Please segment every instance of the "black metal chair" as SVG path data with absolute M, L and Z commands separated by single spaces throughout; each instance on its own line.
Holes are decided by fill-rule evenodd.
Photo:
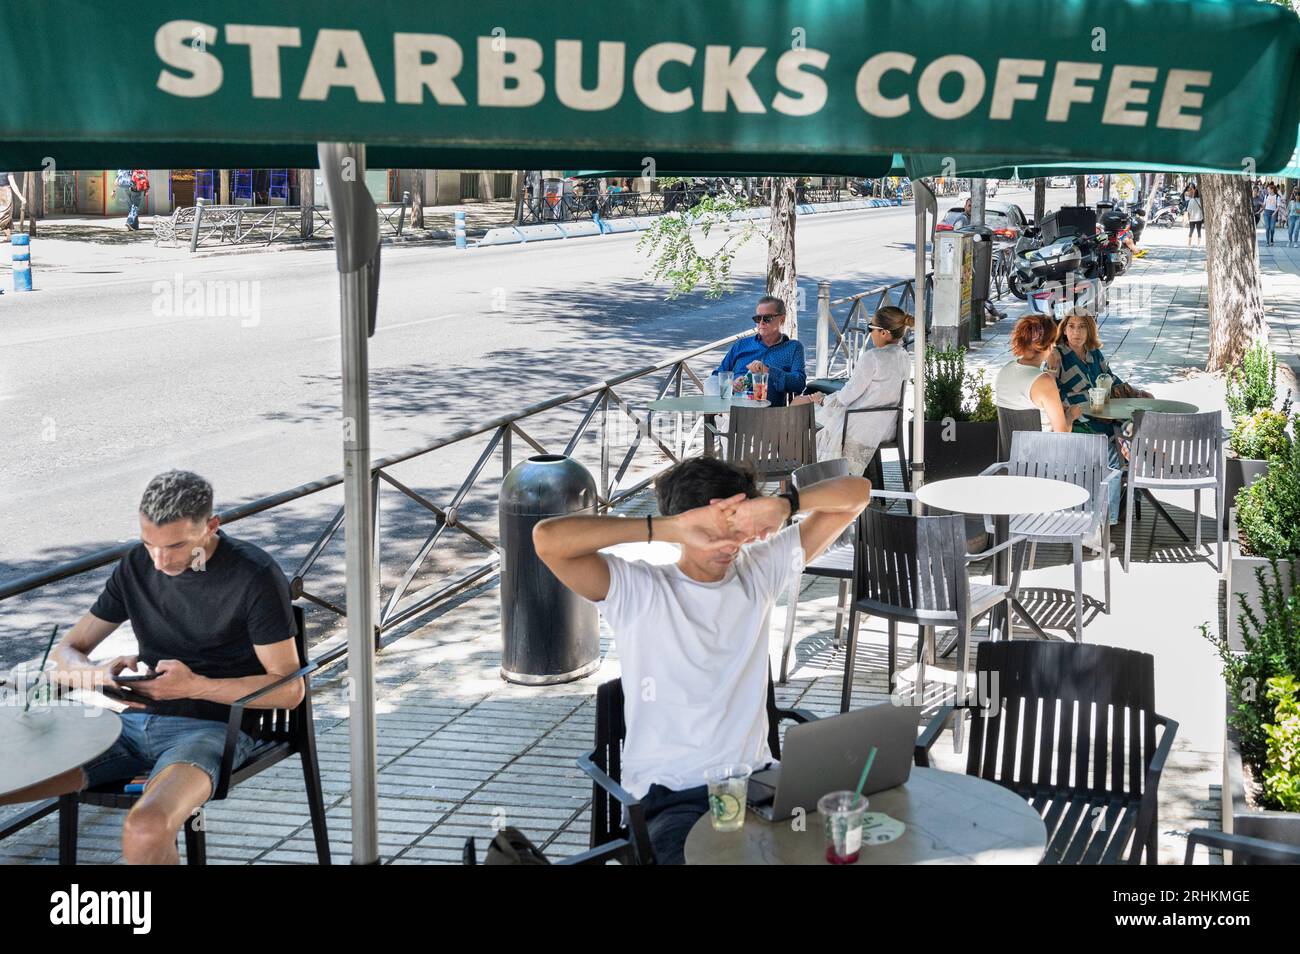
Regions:
M 918 625 L 916 693 L 923 693 L 925 658 L 934 659 L 933 628 L 939 624 L 957 628 L 956 648 L 959 654 L 958 700 L 967 682 L 969 637 L 975 620 L 1008 599 L 1009 587 L 969 582 L 968 564 L 1016 544 L 1017 538 L 977 554 L 967 554 L 966 519 L 961 515 L 915 517 L 907 514 L 895 514 L 868 508 L 858 519 L 853 587 L 854 597 L 850 616 L 841 704 L 842 713 L 850 709 L 856 654 L 858 614 L 863 613 L 888 620 L 888 687 L 893 694 L 899 622 Z
M 1159 780 L 1179 724 L 1155 712 L 1154 661 L 1152 655 L 1110 646 L 1057 642 L 1002 641 L 978 646 L 976 672 L 988 675 L 985 698 L 941 710 L 919 738 L 918 765 L 929 765 L 928 752 L 951 716 L 971 712 L 966 773 L 1000 784 L 1025 798 L 1043 816 L 1048 836 L 1044 864 L 1139 863 L 1145 849 L 1148 863 L 1157 863 Z
M 746 464 L 753 468 L 760 483 L 790 478 L 795 469 L 817 461 L 815 405 L 805 404 L 766 408 L 732 407 L 729 414 L 726 455 L 728 462 Z
M 302 666 L 298 671 L 241 698 L 231 705 L 225 748 L 217 785 L 209 801 L 224 800 L 232 788 L 296 754 L 301 760 L 318 861 L 325 866 L 331 862 L 323 796 L 320 779 L 311 702 L 310 676 L 318 666 L 308 660 L 303 609 L 295 604 L 293 609 L 296 628 L 295 641 Z M 59 800 L 59 864 L 76 864 L 78 808 L 80 804 L 130 810 L 142 795 L 123 793 L 123 782 L 119 780 L 96 788 L 61 796 Z M 255 700 L 297 679 L 305 680 L 304 698 L 295 709 L 258 709 L 258 727 L 248 733 L 258 741 L 256 747 L 241 765 L 233 765 L 237 741 L 245 709 Z M 197 813 L 187 820 L 184 827 L 187 865 L 206 865 L 206 844 L 204 828 Z
M 1233 852 L 1233 864 L 1300 864 L 1300 847 L 1264 839 L 1220 831 L 1206 828 L 1189 832 L 1184 861 L 1185 866 L 1193 864 L 1196 845 Z
M 1012 445 L 1012 434 L 1019 431 L 1042 432 L 1042 417 L 1039 409 L 1013 409 L 997 406 L 998 422 L 998 461 L 1008 461 Z
M 854 529 L 850 527 L 816 559 L 805 564 L 802 570 L 803 574 L 834 578 L 840 580 L 834 636 L 836 648 L 840 647 L 840 633 L 849 602 L 850 585 L 853 572 Z M 848 459 L 837 458 L 801 467 L 792 474 L 792 482 L 798 491 L 821 481 L 849 475 Z M 787 613 L 780 667 L 779 682 L 784 685 L 788 678 L 788 657 L 792 643 L 801 579 L 802 573 L 792 579 L 789 591 Z
M 904 405 L 908 384 L 905 380 L 901 386 L 899 399 L 896 404 L 847 409 L 844 414 L 840 445 L 842 452 L 845 446 L 850 415 L 885 412 L 895 412 L 894 436 L 880 442 L 868 464 L 865 476 L 871 480 L 873 487 L 884 489 L 885 484 L 882 451 L 892 449 L 898 452 L 902 484 L 906 492 L 911 490 L 910 467 L 905 447 Z
M 624 716 L 624 697 L 621 679 L 614 679 L 599 685 L 596 697 L 595 745 L 592 752 L 577 759 L 577 765 L 593 779 L 593 794 L 591 808 L 590 845 L 593 850 L 618 841 L 630 842 L 634 864 L 654 864 L 655 860 L 641 801 L 621 787 L 621 760 L 626 731 Z M 768 743 L 774 759 L 780 759 L 780 722 L 789 720 L 800 724 L 816 720 L 815 716 L 805 710 L 777 708 L 773 682 L 769 678 L 767 691 Z

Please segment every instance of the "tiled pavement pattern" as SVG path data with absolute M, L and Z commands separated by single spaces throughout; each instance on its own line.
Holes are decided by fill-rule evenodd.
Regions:
M 497 824 L 518 825 L 556 858 L 586 847 L 590 787 L 573 760 L 591 746 L 594 687 L 619 671 L 607 632 L 602 642 L 603 666 L 597 675 L 565 687 L 531 688 L 509 685 L 499 679 L 499 600 L 495 584 L 475 590 L 384 650 L 378 664 L 380 841 L 383 859 L 391 864 L 456 863 L 466 836 L 477 836 L 481 850 Z M 1185 723 L 1161 786 L 1161 859 L 1180 863 L 1184 845 L 1177 833 L 1206 824 L 1217 827 L 1221 719 L 1198 722 L 1197 711 L 1221 712 L 1222 689 L 1208 647 L 1193 630 L 1196 622 L 1217 617 L 1215 572 L 1144 510 L 1131 576 L 1115 567 L 1115 612 L 1108 617 L 1092 611 L 1085 629 L 1087 641 L 1135 646 L 1155 653 L 1162 711 Z M 1192 370 L 1204 362 L 1204 254 L 1177 248 L 1182 232 L 1152 235 L 1153 253 L 1116 287 L 1130 287 L 1101 331 L 1114 366 L 1162 396 L 1198 399 L 1201 406 L 1221 406 L 1220 386 Z M 239 788 L 234 797 L 208 807 L 209 862 L 311 862 L 315 859 L 298 762 L 292 759 Z M 779 700 L 826 716 L 838 711 L 843 655 L 833 648 L 834 592 L 832 584 L 806 576 L 801 596 L 790 683 L 778 689 Z M 321 765 L 335 862 L 350 858 L 346 704 L 338 675 L 317 681 L 314 691 Z M 885 700 L 883 625 L 864 619 L 855 682 L 855 704 Z M 82 808 L 79 860 L 86 863 L 119 861 L 120 812 Z M 0 843 L 0 860 L 13 863 L 52 862 L 56 854 L 56 827 L 51 817 Z M 1024 585 L 1052 592 L 1071 586 L 1064 548 L 1043 547 Z M 1265 259 L 1266 296 L 1284 320 L 1300 304 L 1300 293 L 1279 306 L 1278 283 L 1294 282 L 1298 260 L 1275 251 Z M 989 330 L 971 355 L 972 366 L 995 368 L 1005 360 L 1007 321 Z M 938 766 L 961 771 L 963 764 L 946 734 L 934 749 Z M 1085 593 L 1100 593 L 1098 563 L 1091 561 L 1085 571 Z M 1186 530 L 1191 528 L 1191 514 L 1173 497 L 1170 510 Z M 783 605 L 773 615 L 774 666 L 784 617 Z M 931 694 L 941 691 L 951 658 L 940 661 Z M 1280 347 L 1296 341 L 1293 327 L 1274 329 Z M 908 659 L 913 644 L 904 630 L 899 659 Z M 630 510 L 639 514 L 652 504 L 643 497 Z

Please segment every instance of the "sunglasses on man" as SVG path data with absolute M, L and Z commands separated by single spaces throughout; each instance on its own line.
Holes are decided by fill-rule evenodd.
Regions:
M 752 316 L 752 321 L 757 324 L 766 324 L 779 322 L 783 315 L 756 315 L 758 314 Z

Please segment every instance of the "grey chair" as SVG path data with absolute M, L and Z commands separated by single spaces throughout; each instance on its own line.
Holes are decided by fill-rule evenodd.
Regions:
M 1111 607 L 1111 574 L 1109 509 L 1110 489 L 1123 475 L 1110 468 L 1108 462 L 1108 438 L 1099 434 L 1017 431 L 1011 434 L 1011 449 L 1005 460 L 986 469 L 984 475 L 999 473 L 1063 481 L 1082 487 L 1090 493 L 1089 500 L 1076 508 L 1044 514 L 1013 516 L 1010 520 L 1010 533 L 1029 542 L 1028 565 L 1032 570 L 1038 543 L 1069 543 L 1073 549 L 1075 616 L 1075 641 L 1082 641 L 1082 608 L 1083 540 L 1100 533 L 1104 561 L 1105 589 L 1104 611 L 1109 614 Z M 991 533 L 993 528 L 991 519 L 986 518 L 986 529 Z
M 997 410 L 998 418 L 998 460 L 1008 460 L 1012 444 L 1012 434 L 1019 432 L 1042 432 L 1042 413 L 1036 408 L 1027 410 L 1006 408 L 999 406 Z
M 891 412 L 895 414 L 895 426 L 893 436 L 880 442 L 868 466 L 866 475 L 872 480 L 873 486 L 883 488 L 885 483 L 882 456 L 882 450 L 892 449 L 898 452 L 902 483 L 905 490 L 911 491 L 910 467 L 904 444 L 904 420 L 903 415 L 906 392 L 910 382 L 904 381 L 901 387 L 899 399 L 896 404 L 847 409 L 844 414 L 840 444 L 841 450 L 845 447 L 850 416 L 856 414 Z
M 1129 461 L 1128 504 L 1125 521 L 1124 571 L 1129 568 L 1135 498 L 1139 489 L 1190 490 L 1194 491 L 1195 529 L 1195 547 L 1199 551 L 1201 540 L 1200 504 L 1202 490 L 1214 490 L 1217 516 L 1224 512 L 1223 434 L 1220 413 L 1216 411 L 1193 414 L 1165 413 L 1150 411 L 1136 413 Z M 1216 570 L 1223 570 L 1223 523 L 1216 518 Z
M 822 555 L 804 565 L 801 574 L 795 576 L 790 585 L 780 668 L 779 682 L 784 685 L 788 678 L 788 659 L 793 639 L 802 574 L 834 578 L 840 580 L 834 636 L 836 648 L 840 647 L 840 633 L 849 602 L 850 586 L 853 573 L 854 528 L 850 526 Z M 849 475 L 848 459 L 837 458 L 801 467 L 792 474 L 792 481 L 795 488 L 800 491 L 820 481 Z
M 1300 864 L 1300 847 L 1278 842 L 1205 828 L 1191 831 L 1188 835 L 1184 864 L 1193 865 L 1195 850 L 1198 844 L 1232 853 L 1232 864 Z
M 726 457 L 729 462 L 747 464 L 753 468 L 759 481 L 786 480 L 800 467 L 816 462 L 816 435 L 815 406 L 810 403 L 789 406 L 762 408 L 732 407 L 729 416 Z
M 853 587 L 854 596 L 847 640 L 841 711 L 848 711 L 851 702 L 859 613 L 880 617 L 888 622 L 888 676 L 891 695 L 896 665 L 898 623 L 916 624 L 923 631 L 917 646 L 918 671 L 913 696 L 919 701 L 923 694 L 925 658 L 934 659 L 933 630 L 937 625 L 956 626 L 959 659 L 958 702 L 962 702 L 967 680 L 970 636 L 975 620 L 1009 599 L 1009 587 L 969 582 L 968 564 L 1020 542 L 1015 536 L 981 554 L 966 554 L 966 522 L 961 515 L 919 517 L 906 514 L 896 514 L 869 508 L 858 519 Z

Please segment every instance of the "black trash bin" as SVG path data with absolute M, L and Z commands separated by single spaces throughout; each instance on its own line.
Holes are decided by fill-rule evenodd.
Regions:
M 990 297 L 993 239 L 993 230 L 987 226 L 967 225 L 955 231 L 972 235 L 973 241 L 972 268 L 972 320 L 970 335 L 973 340 L 981 340 L 985 311 L 985 303 Z
M 532 539 L 533 526 L 547 517 L 595 512 L 597 493 L 594 479 L 580 463 L 563 455 L 532 456 L 514 467 L 505 478 L 499 496 L 499 520 L 502 555 L 501 586 L 501 612 L 503 643 L 501 676 L 508 681 L 530 685 L 557 684 L 583 678 L 599 668 L 599 625 L 596 607 L 563 585 L 537 556 Z

